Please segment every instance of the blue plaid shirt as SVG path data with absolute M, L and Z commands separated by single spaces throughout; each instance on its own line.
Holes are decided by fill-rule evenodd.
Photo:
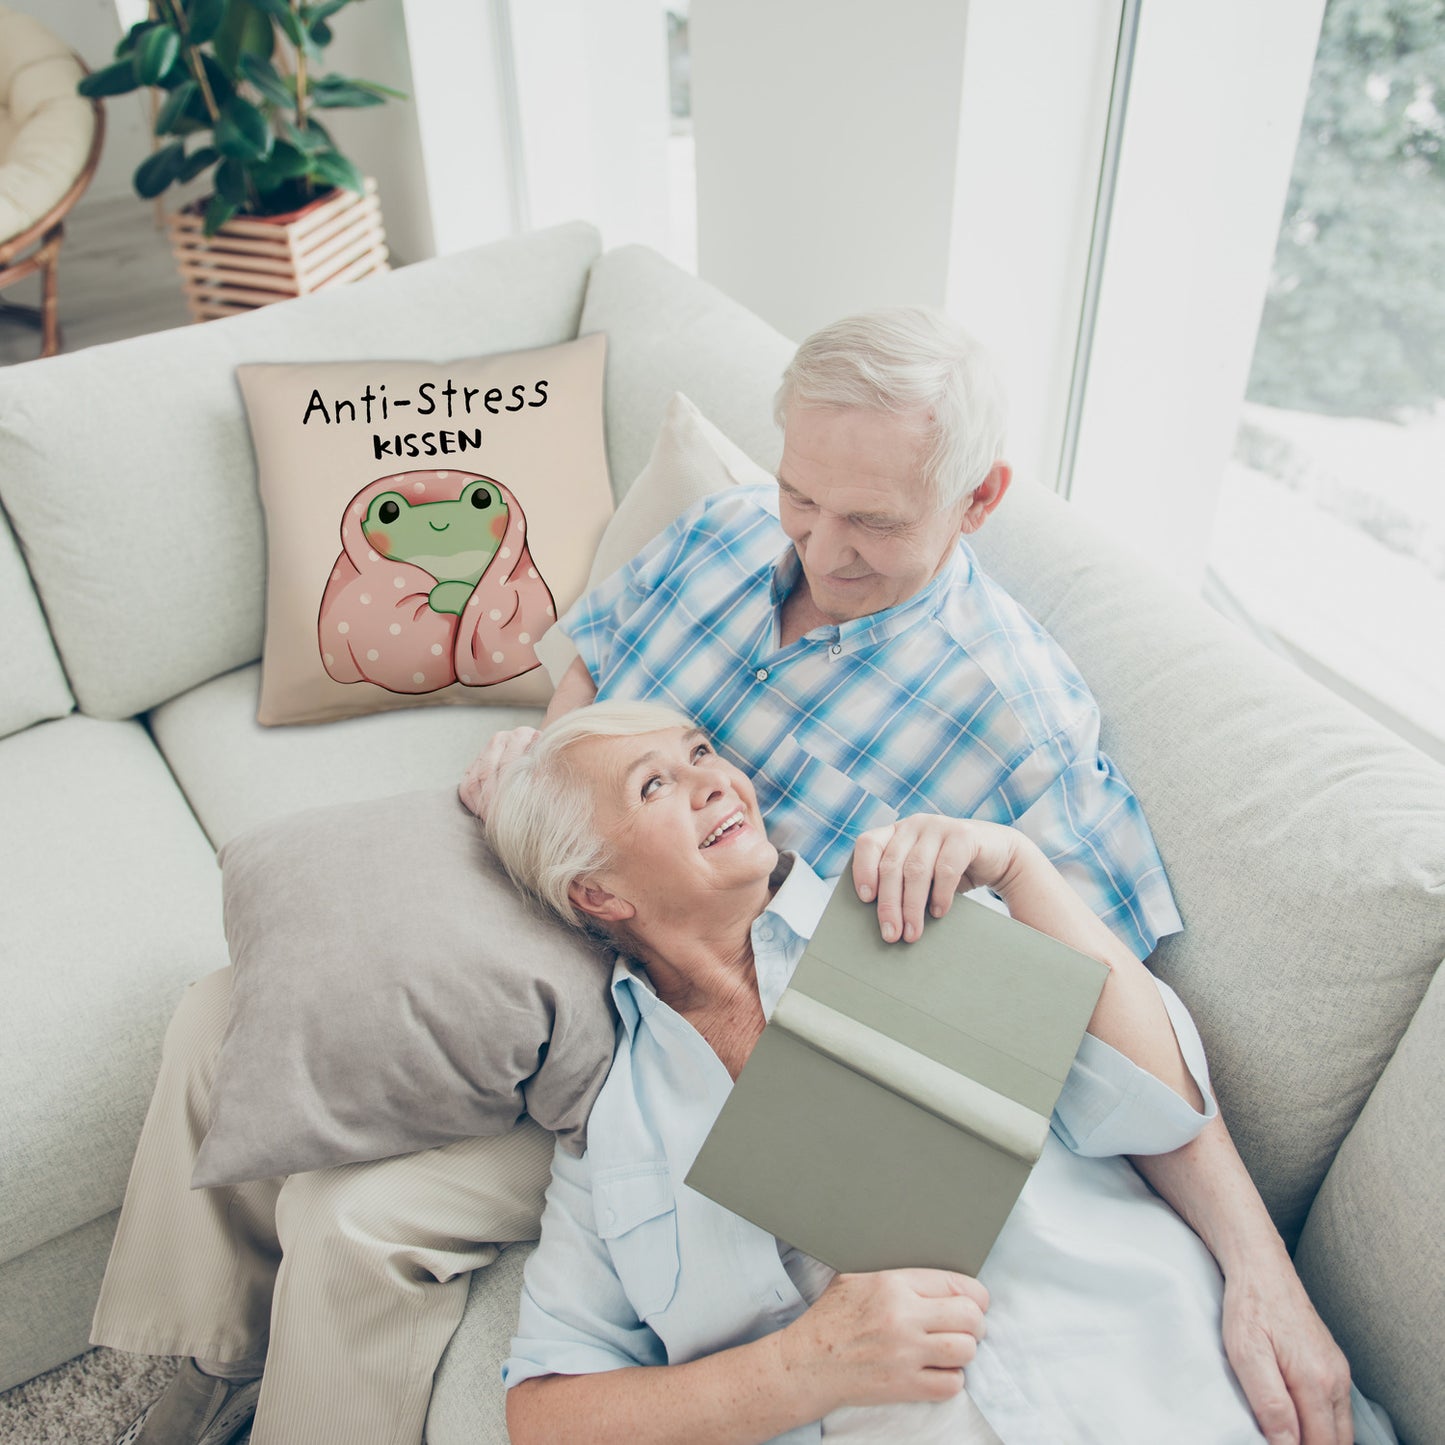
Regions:
M 667 703 L 705 728 L 721 752 L 753 777 L 772 841 L 799 853 L 823 877 L 842 873 L 859 833 L 918 811 L 1012 823 L 1036 841 L 1091 907 L 1141 958 L 1182 925 L 1141 806 L 1111 761 L 1098 748 L 1098 708 L 1068 657 L 1034 619 L 981 571 L 962 539 L 950 564 L 920 593 L 893 608 L 836 626 L 817 627 L 787 647 L 779 646 L 781 605 L 801 577 L 801 565 L 778 520 L 775 488 L 757 485 L 717 493 L 683 515 L 627 565 L 578 601 L 560 622 L 597 682 L 598 698 L 645 698 Z

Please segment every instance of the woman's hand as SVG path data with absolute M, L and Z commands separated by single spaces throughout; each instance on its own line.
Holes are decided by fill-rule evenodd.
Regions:
M 491 804 L 496 774 L 503 765 L 527 750 L 539 735 L 538 730 L 528 725 L 495 734 L 487 743 L 468 769 L 459 785 L 458 792 L 463 803 L 484 823 Z
M 853 861 L 853 879 L 859 898 L 868 903 L 876 897 L 882 937 L 887 941 L 915 941 L 921 934 L 926 911 L 937 918 L 947 913 L 957 892 L 977 887 L 992 887 L 1002 892 L 1009 887 L 1025 852 L 1035 846 L 1015 829 L 996 824 L 921 813 L 862 834 L 856 844 Z
M 780 1333 L 779 1343 L 784 1369 L 817 1387 L 821 1415 L 841 1405 L 863 1406 L 896 1402 L 946 1400 L 963 1390 L 963 1369 L 972 1362 L 985 1332 L 984 1314 L 990 1302 L 986 1288 L 970 1276 L 934 1269 L 915 1268 L 836 1276 L 813 1306 Z

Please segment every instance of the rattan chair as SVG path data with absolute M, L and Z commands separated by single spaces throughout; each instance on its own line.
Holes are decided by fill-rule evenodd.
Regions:
M 86 69 L 58 38 L 32 17 L 0 6 L 0 291 L 38 272 L 42 276 L 39 307 L 0 303 L 0 315 L 22 317 L 41 326 L 43 356 L 55 355 L 60 345 L 57 288 L 58 257 L 64 234 L 63 219 L 88 186 L 97 168 L 104 132 L 103 107 L 78 95 L 75 88 Z

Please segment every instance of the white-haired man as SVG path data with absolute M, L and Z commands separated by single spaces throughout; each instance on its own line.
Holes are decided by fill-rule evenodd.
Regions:
M 580 651 L 548 710 L 548 720 L 596 698 L 651 698 L 696 719 L 727 758 L 752 773 L 771 836 L 826 876 L 841 872 L 854 840 L 867 829 L 917 811 L 1013 824 L 1028 835 L 1141 960 L 1181 924 L 1139 802 L 1098 744 L 1099 712 L 1081 676 L 1044 630 L 980 570 L 964 538 L 980 528 L 1008 491 L 1000 389 L 978 344 L 934 312 L 906 309 L 850 317 L 805 339 L 783 377 L 774 413 L 785 434 L 776 488 L 735 488 L 695 507 L 559 621 Z M 1349 1368 L 1310 1303 L 1221 1119 L 1184 1150 L 1136 1163 L 1140 1171 L 1209 1244 L 1226 1277 L 1223 1330 L 1230 1359 L 1269 1441 L 1349 1441 Z M 534 734 L 527 728 L 492 740 L 462 784 L 463 799 L 483 814 L 492 767 Z M 884 929 L 901 930 L 902 879 L 878 907 Z

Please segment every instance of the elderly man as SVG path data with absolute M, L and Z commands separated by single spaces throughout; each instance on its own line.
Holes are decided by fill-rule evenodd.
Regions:
M 838 873 L 857 835 L 905 813 L 927 812 L 1013 823 L 1035 840 L 1098 915 L 1141 959 L 1180 922 L 1138 802 L 1097 744 L 1098 712 L 1083 681 L 1044 631 L 978 569 L 962 537 L 979 528 L 1008 489 L 997 386 L 975 345 L 926 312 L 899 312 L 841 323 L 806 341 L 786 374 L 777 410 L 786 432 L 778 489 L 738 489 L 684 517 L 561 621 L 581 652 L 549 707 L 549 719 L 600 696 L 655 697 L 698 719 L 728 756 L 754 774 L 771 834 L 821 873 Z M 92 1332 L 96 1344 L 191 1356 L 175 1385 L 126 1442 L 223 1442 L 254 1407 L 253 1445 L 420 1441 L 432 1374 L 465 1304 L 468 1272 L 491 1261 L 498 1241 L 536 1237 L 552 1142 L 536 1125 L 411 1156 L 308 1174 L 234 1191 L 187 1191 L 204 1099 L 227 1014 L 209 980 L 191 990 L 173 1025 Z M 1270 1440 L 1339 1445 L 1349 1440 L 1348 1369 L 1311 1306 L 1222 1123 L 1216 1121 L 1189 1146 L 1138 1166 L 1211 1247 L 1225 1274 L 1224 1336 L 1230 1359 Z M 532 735 L 528 729 L 493 740 L 462 786 L 467 801 L 483 812 L 491 767 Z M 906 883 L 885 890 L 879 921 L 908 938 Z
M 1002 460 L 1003 416 L 997 384 L 977 345 L 933 313 L 903 310 L 849 318 L 804 340 L 783 378 L 775 410 L 785 435 L 777 487 L 720 493 L 686 515 L 560 621 L 580 651 L 548 710 L 548 720 L 595 698 L 653 698 L 697 719 L 731 760 L 753 773 L 772 837 L 825 875 L 840 872 L 854 839 L 866 829 L 919 810 L 1013 824 L 1033 839 L 1097 913 L 1141 958 L 1181 925 L 1139 803 L 1098 745 L 1098 710 L 1081 677 L 1045 631 L 979 569 L 963 537 L 977 531 L 1005 496 L 1012 474 Z M 1348 1367 L 1308 1300 L 1221 1118 L 1187 1147 L 1136 1166 L 1207 1242 L 1225 1274 L 1224 1335 L 1229 1357 L 1268 1440 L 1348 1441 Z M 533 735 L 525 729 L 493 740 L 463 784 L 463 798 L 484 813 L 491 768 Z

